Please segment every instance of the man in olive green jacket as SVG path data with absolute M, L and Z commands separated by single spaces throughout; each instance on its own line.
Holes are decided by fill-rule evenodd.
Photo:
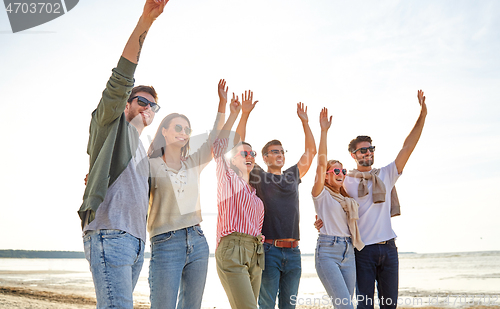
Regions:
M 151 124 L 158 109 L 156 92 L 152 86 L 138 86 L 133 88 L 135 71 L 144 40 L 153 22 L 163 11 L 168 0 L 147 0 L 140 18 L 125 47 L 117 66 L 113 70 L 98 106 L 93 112 L 90 127 L 90 133 L 87 151 L 90 157 L 90 167 L 82 205 L 78 212 L 82 222 L 85 255 L 90 265 L 94 283 L 98 308 L 133 308 L 132 292 L 137 282 L 144 258 L 144 247 L 146 239 L 146 222 L 149 192 L 149 165 L 145 150 L 139 138 L 144 127 Z

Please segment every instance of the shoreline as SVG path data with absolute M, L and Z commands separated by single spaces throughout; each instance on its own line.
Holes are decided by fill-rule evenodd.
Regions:
M 86 309 L 95 308 L 96 304 L 95 297 L 90 297 L 79 294 L 77 290 L 68 293 L 40 288 L 35 289 L 19 286 L 0 286 L 0 308 L 6 308 L 19 309 L 28 307 L 34 309 Z M 439 305 L 407 306 L 398 306 L 398 308 L 418 308 L 433 309 L 454 308 L 469 309 L 467 308 L 480 309 L 498 309 L 499 305 L 464 304 L 461 306 L 453 306 Z M 321 309 L 334 308 L 330 305 L 303 304 L 297 305 L 296 309 Z M 134 309 L 142 309 L 151 308 L 149 303 L 136 303 L 134 305 Z M 210 306 L 211 309 L 216 309 L 217 307 Z M 447 295 L 443 292 L 443 297 Z M 481 296 L 486 294 L 477 294 Z M 201 307 L 207 309 L 209 307 Z

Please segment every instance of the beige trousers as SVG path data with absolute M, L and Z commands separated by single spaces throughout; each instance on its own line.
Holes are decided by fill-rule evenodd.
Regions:
M 264 268 L 264 255 L 261 236 L 257 237 L 242 233 L 235 232 L 221 239 L 215 254 L 218 275 L 224 288 L 230 303 L 232 309 L 256 309 L 261 282 L 262 271 Z

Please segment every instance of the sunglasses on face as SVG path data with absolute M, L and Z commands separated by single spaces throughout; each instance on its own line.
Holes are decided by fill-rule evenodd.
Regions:
M 375 151 L 375 146 L 372 146 L 368 147 L 364 147 L 357 149 L 354 151 L 352 152 L 355 153 L 358 151 L 360 151 L 361 154 L 363 154 L 367 153 L 368 149 L 371 153 L 374 153 Z
M 266 154 L 265 152 L 266 157 L 269 153 L 276 155 L 280 154 L 283 155 L 288 151 L 286 150 L 269 150 Z
M 257 154 L 256 151 L 240 151 L 238 154 L 244 158 L 245 158 L 249 155 L 250 155 L 254 158 L 255 158 Z
M 145 98 L 141 96 L 134 96 L 136 97 L 132 97 L 129 102 L 133 102 L 132 101 L 137 98 L 137 102 L 140 106 L 145 107 L 149 105 L 150 105 L 152 111 L 156 113 L 159 111 L 160 107 L 159 105 L 154 102 L 152 102 Z
M 343 176 L 344 175 L 348 174 L 347 173 L 347 171 L 348 170 L 344 169 L 341 170 L 336 168 L 336 169 L 331 170 L 326 172 L 327 174 L 330 173 L 335 173 L 335 175 L 339 175 L 342 170 Z
M 176 124 L 174 127 L 175 131 L 179 133 L 183 130 L 182 126 L 180 124 Z M 185 128 L 184 126 L 184 130 L 185 134 L 189 136 L 192 132 L 191 128 L 190 128 L 186 126 Z

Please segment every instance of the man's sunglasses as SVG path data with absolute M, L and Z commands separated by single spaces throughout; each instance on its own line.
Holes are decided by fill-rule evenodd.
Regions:
M 256 151 L 240 151 L 238 154 L 242 156 L 244 158 L 245 158 L 249 155 L 250 155 L 254 158 L 255 158 L 257 154 Z
M 339 175 L 342 170 L 343 176 L 344 175 L 348 174 L 347 173 L 347 171 L 348 170 L 344 169 L 341 170 L 336 168 L 336 169 L 331 170 L 326 172 L 327 174 L 330 173 L 335 173 L 335 175 Z
M 263 155 L 267 155 L 266 156 L 270 153 L 274 154 L 275 155 L 281 154 L 283 155 L 288 151 L 286 150 L 279 150 L 273 149 L 275 150 L 270 150 Z
M 176 124 L 174 127 L 175 131 L 179 133 L 180 132 L 183 130 L 182 126 L 180 124 Z M 189 136 L 192 132 L 191 128 L 186 126 L 185 128 L 184 126 L 184 130 L 185 134 Z
M 160 107 L 159 105 L 154 102 L 152 102 L 145 98 L 141 96 L 135 96 L 130 99 L 129 102 L 133 102 L 132 101 L 137 98 L 137 102 L 140 106 L 145 107 L 149 105 L 151 106 L 151 110 L 156 113 L 159 111 Z
M 373 153 L 375 152 L 375 146 L 372 146 L 368 147 L 364 147 L 357 149 L 351 153 L 357 153 L 355 152 L 360 151 L 361 154 L 363 154 L 367 153 L 368 150 Z

